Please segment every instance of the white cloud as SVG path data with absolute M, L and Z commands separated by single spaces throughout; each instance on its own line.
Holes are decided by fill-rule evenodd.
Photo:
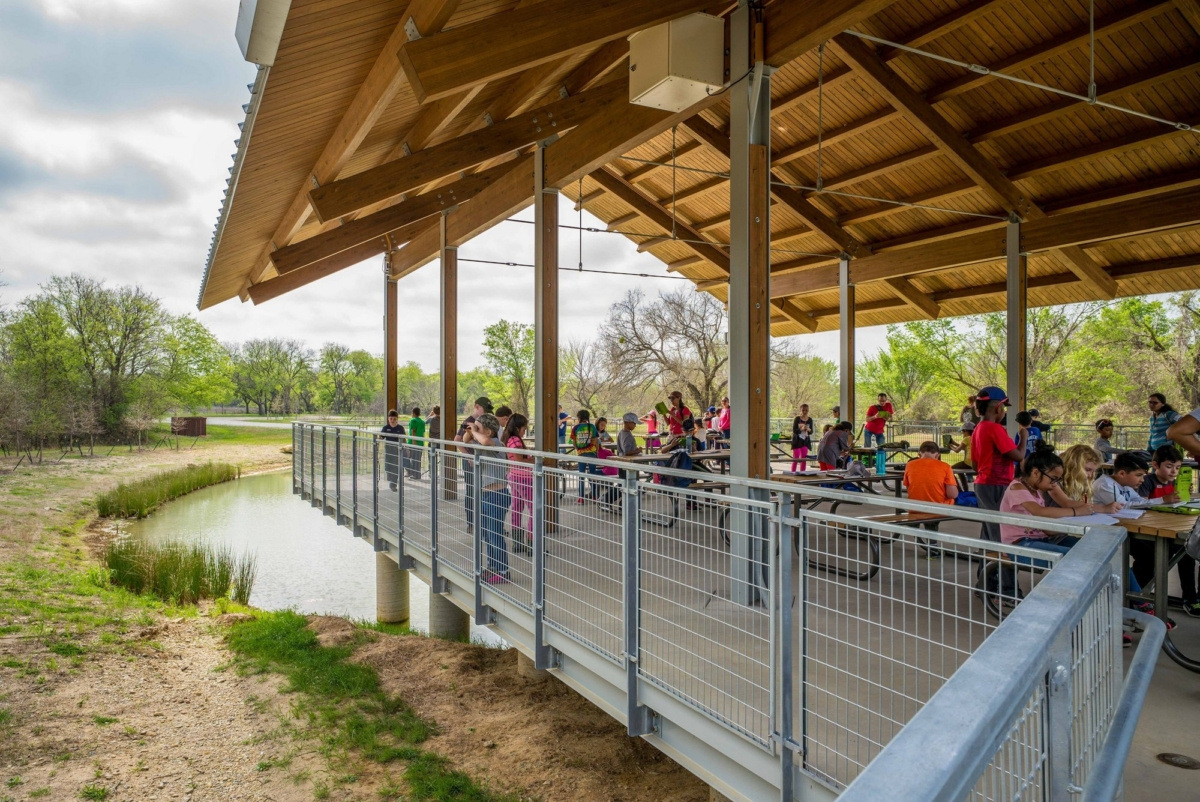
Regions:
M 204 27 L 223 26 L 231 38 L 237 11 L 237 2 L 229 0 L 38 0 L 38 4 L 50 19 L 63 23 L 80 23 L 109 26 L 131 26 L 151 24 L 178 29 L 191 28 L 194 32 L 197 22 Z

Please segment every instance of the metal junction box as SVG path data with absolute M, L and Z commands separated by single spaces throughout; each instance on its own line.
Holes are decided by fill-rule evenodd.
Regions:
M 701 100 L 708 94 L 719 90 L 723 83 L 724 59 L 724 21 L 719 17 L 696 13 L 638 32 L 629 37 L 630 103 L 676 112 L 681 111 Z

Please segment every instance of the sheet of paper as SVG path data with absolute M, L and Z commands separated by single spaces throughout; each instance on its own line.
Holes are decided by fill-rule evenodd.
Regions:
M 1114 516 L 1120 519 L 1135 519 L 1140 518 L 1146 510 L 1129 508 L 1112 513 Z
M 1111 515 L 1099 514 L 1091 514 L 1093 515 L 1074 516 L 1057 519 L 1060 523 L 1066 523 L 1074 525 L 1110 525 L 1118 523 L 1118 518 Z

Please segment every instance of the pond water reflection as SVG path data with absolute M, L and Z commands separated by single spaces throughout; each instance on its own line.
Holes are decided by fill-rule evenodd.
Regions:
M 291 493 L 291 473 L 279 472 L 251 476 L 200 490 L 165 505 L 148 518 L 128 524 L 130 535 L 160 542 L 168 540 L 201 540 L 230 546 L 238 554 L 249 552 L 257 554 L 258 573 L 250 601 L 253 606 L 271 610 L 293 608 L 299 612 L 337 615 L 373 621 L 375 614 L 375 556 L 369 545 Z M 412 628 L 424 630 L 428 627 L 428 586 L 414 577 L 410 581 L 410 611 Z M 472 638 L 498 644 L 497 635 L 484 628 L 472 627 Z

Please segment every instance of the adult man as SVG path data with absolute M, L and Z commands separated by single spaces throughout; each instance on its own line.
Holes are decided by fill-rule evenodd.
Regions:
M 1003 424 L 1010 403 L 1004 390 L 993 385 L 981 389 L 975 398 L 976 410 L 981 419 L 972 432 L 970 458 L 977 472 L 975 483 L 976 494 L 980 509 L 998 511 L 1006 489 L 1014 480 L 1014 465 L 1024 458 L 1029 436 L 1027 426 L 1020 426 L 1018 440 L 1014 443 Z M 1000 524 L 988 522 L 982 525 L 982 539 L 1000 543 Z
M 894 413 L 894 408 L 885 392 L 879 392 L 877 399 L 877 403 L 872 405 L 868 408 L 865 426 L 865 445 L 871 448 L 873 439 L 878 446 L 882 446 L 885 438 L 886 422 Z
M 483 396 L 476 399 L 472 415 L 465 418 L 458 429 L 453 441 L 466 443 L 472 442 L 473 438 L 470 434 L 473 423 L 484 414 L 492 414 L 493 406 L 489 398 Z M 468 530 L 474 525 L 474 489 L 473 485 L 474 475 L 473 464 L 469 458 L 461 460 L 462 464 L 465 486 L 465 514 Z M 470 449 L 461 449 L 466 453 L 470 453 Z

